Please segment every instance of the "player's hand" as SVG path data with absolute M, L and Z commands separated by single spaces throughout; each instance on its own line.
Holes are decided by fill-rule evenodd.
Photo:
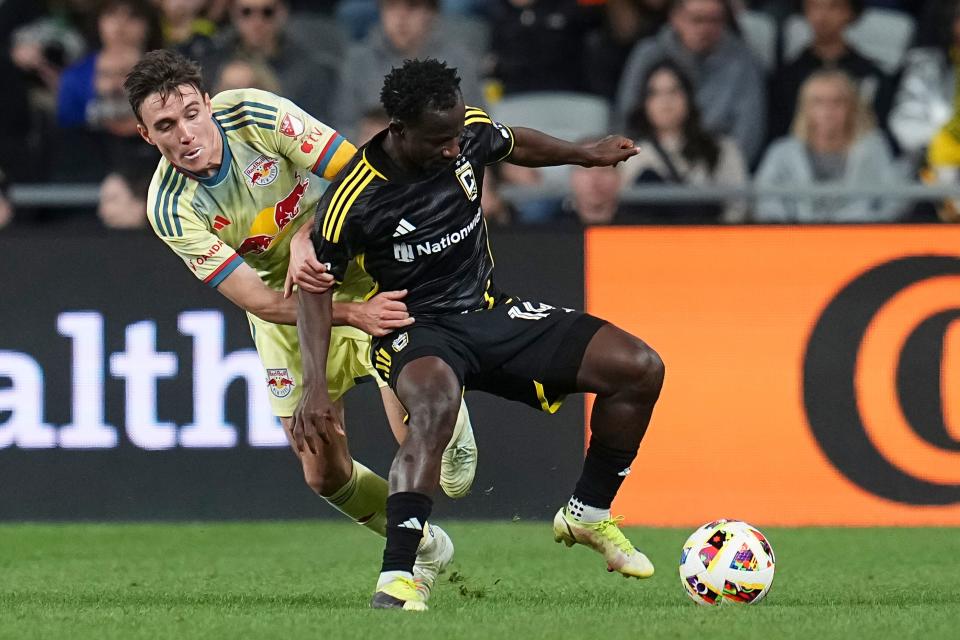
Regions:
M 299 404 L 294 412 L 293 420 L 292 435 L 297 451 L 302 454 L 308 451 L 312 454 L 317 455 L 324 444 L 329 444 L 336 437 L 346 435 L 339 418 L 339 413 L 331 401 L 327 392 L 323 387 L 312 388 L 305 385 Z
M 414 324 L 414 319 L 409 314 L 403 299 L 407 294 L 407 290 L 383 292 L 356 306 L 351 321 L 351 325 L 375 337 L 380 337 L 388 334 L 395 330 Z
M 604 166 L 613 166 L 637 154 L 639 149 L 633 140 L 617 135 L 609 135 L 598 141 L 585 146 L 587 153 L 588 160 L 583 166 L 589 167 Z
M 309 293 L 323 294 L 334 285 L 334 276 L 327 272 L 323 264 L 317 259 L 315 250 L 308 234 L 297 232 L 290 240 L 290 258 L 284 285 L 284 298 L 289 298 L 293 291 L 294 283 Z

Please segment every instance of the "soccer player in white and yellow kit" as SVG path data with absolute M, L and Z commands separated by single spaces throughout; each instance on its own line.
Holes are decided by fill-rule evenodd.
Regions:
M 263 365 L 272 407 L 289 436 L 302 382 L 295 298 L 284 298 L 283 290 L 293 239 L 300 228 L 305 245 L 316 206 L 329 181 L 351 158 L 356 148 L 336 132 L 282 97 L 254 89 L 225 91 L 210 99 L 204 90 L 198 65 L 171 51 L 153 51 L 144 56 L 128 76 L 125 86 L 143 138 L 163 154 L 148 191 L 148 219 L 155 232 L 186 264 L 197 277 L 247 311 L 254 342 Z M 335 314 L 340 325 L 332 330 L 328 375 L 331 398 L 339 398 L 360 381 L 372 377 L 380 386 L 391 427 L 403 438 L 403 409 L 372 367 L 369 358 L 370 333 L 381 335 L 410 323 L 399 292 L 378 293 L 372 280 L 354 262 L 338 295 Z M 344 432 L 328 434 L 318 451 L 299 453 L 307 484 L 339 510 L 380 535 L 385 535 L 387 482 L 350 457 Z M 466 406 L 461 407 L 461 428 L 448 447 L 452 493 L 465 494 L 472 480 L 476 457 Z M 443 530 L 432 526 L 425 534 L 420 556 L 424 589 L 427 594 L 438 572 L 452 558 L 452 545 Z

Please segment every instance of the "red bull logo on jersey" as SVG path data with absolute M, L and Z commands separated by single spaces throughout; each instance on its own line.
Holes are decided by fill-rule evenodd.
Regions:
M 249 179 L 251 184 L 257 186 L 266 186 L 274 182 L 279 174 L 279 160 L 265 155 L 261 155 L 246 167 L 244 173 Z
M 278 368 L 274 369 L 267 369 L 267 385 L 271 393 L 278 398 L 284 398 L 290 395 L 296 386 L 293 379 L 287 368 Z
M 297 182 L 289 194 L 270 207 L 264 208 L 256 217 L 250 227 L 249 236 L 242 241 L 237 251 L 238 255 L 260 254 L 269 249 L 275 238 L 301 213 L 300 206 L 301 201 L 309 185 L 309 177 L 302 178 L 297 174 Z

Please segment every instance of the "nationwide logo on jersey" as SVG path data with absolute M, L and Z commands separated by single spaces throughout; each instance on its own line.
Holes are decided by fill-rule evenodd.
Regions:
M 415 258 L 413 246 L 405 243 L 395 243 L 393 246 L 395 259 L 398 261 L 407 263 L 409 262 L 413 262 Z
M 267 369 L 267 385 L 273 395 L 278 398 L 284 398 L 290 395 L 295 387 L 294 381 L 287 368 L 279 368 L 275 369 Z
M 305 130 L 304 124 L 302 120 L 295 116 L 287 113 L 285 113 L 280 124 L 279 131 L 284 135 L 291 138 L 299 137 Z
M 249 231 L 250 235 L 240 244 L 237 253 L 242 256 L 252 253 L 260 254 L 268 250 L 275 237 L 300 214 L 300 203 L 309 185 L 309 178 L 305 176 L 302 180 L 297 173 L 297 183 L 289 194 L 272 206 L 262 209 L 252 223 Z
M 436 240 L 418 243 L 414 246 L 406 243 L 393 243 L 394 256 L 397 261 L 406 263 L 413 262 L 417 256 L 438 254 L 468 238 L 480 223 L 482 216 L 482 209 L 478 207 L 477 212 L 468 224 L 456 231 L 448 233 Z M 400 226 L 394 234 L 394 238 L 400 235 Z
M 510 136 L 505 126 L 498 122 L 494 122 L 493 124 L 495 128 L 499 131 L 502 137 L 509 140 Z
M 457 177 L 469 200 L 474 201 L 478 196 L 478 187 L 472 166 L 468 161 L 464 161 L 464 163 L 456 168 L 455 172 Z
M 274 182 L 279 174 L 279 163 L 277 159 L 265 155 L 261 155 L 244 169 L 244 174 L 249 178 L 252 185 L 261 186 L 266 186 Z

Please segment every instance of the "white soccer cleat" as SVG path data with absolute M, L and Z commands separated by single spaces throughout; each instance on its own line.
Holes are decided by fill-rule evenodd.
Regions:
M 478 452 L 468 411 L 465 403 L 461 401 L 460 412 L 458 416 L 453 435 L 442 455 L 441 466 L 440 486 L 448 497 L 456 499 L 466 496 L 469 492 L 474 480 L 477 468 Z
M 454 554 L 454 545 L 448 534 L 439 527 L 428 523 L 425 528 L 423 538 L 420 543 L 415 564 L 413 569 L 414 581 L 424 603 L 428 600 L 437 577 L 451 564 Z
M 579 522 L 568 516 L 566 507 L 559 509 L 554 519 L 554 538 L 557 543 L 563 542 L 566 546 L 570 547 L 577 543 L 585 545 L 603 555 L 607 563 L 607 569 L 611 572 L 618 572 L 626 577 L 647 578 L 654 574 L 654 567 L 650 560 L 629 541 L 619 528 L 619 524 L 623 516 L 592 523 Z

